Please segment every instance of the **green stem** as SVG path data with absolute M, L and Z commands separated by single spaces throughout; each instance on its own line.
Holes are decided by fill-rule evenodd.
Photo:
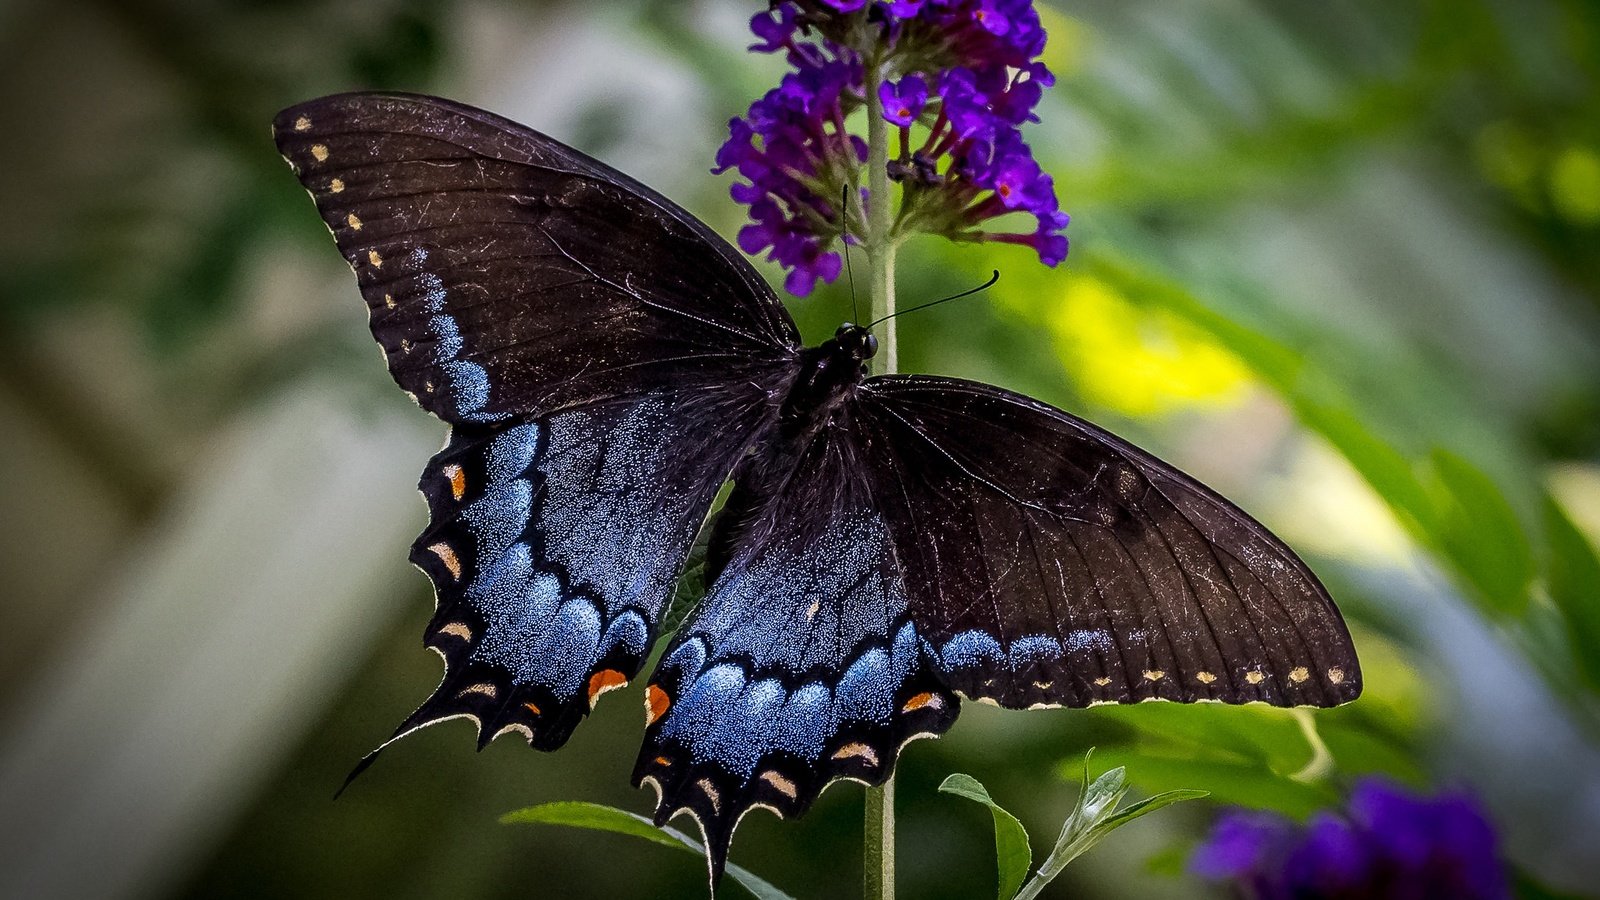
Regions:
M 867 143 L 868 204 L 864 242 L 868 261 L 871 320 L 875 321 L 892 315 L 895 309 L 894 272 L 897 238 L 893 231 L 894 211 L 892 207 L 888 174 L 888 124 L 884 117 L 878 93 L 881 72 L 878 60 L 870 60 L 866 73 L 868 130 Z M 896 320 L 888 317 L 880 337 L 879 374 L 897 372 Z
M 868 154 L 867 165 L 868 206 L 863 240 L 867 255 L 870 321 L 889 317 L 895 310 L 894 273 L 896 244 L 887 169 L 888 153 L 888 130 L 878 93 L 882 75 L 882 59 L 875 56 L 867 60 L 865 79 Z M 884 785 L 866 790 L 864 838 L 864 895 L 867 900 L 892 900 L 895 894 L 894 781 L 892 772 Z M 887 318 L 880 339 L 879 374 L 897 372 L 896 321 Z
M 894 779 L 892 775 L 881 787 L 867 787 L 865 801 L 864 851 L 864 897 L 868 900 L 891 900 L 894 896 L 895 869 L 894 848 Z

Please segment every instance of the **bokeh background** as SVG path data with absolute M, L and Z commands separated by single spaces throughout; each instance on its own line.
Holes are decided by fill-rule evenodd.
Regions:
M 626 785 L 641 728 L 637 686 L 605 702 L 562 753 L 538 755 L 513 738 L 473 754 L 467 724 L 449 723 L 407 739 L 335 804 L 340 778 L 434 686 L 439 664 L 418 642 L 432 599 L 404 553 L 425 517 L 412 485 L 444 431 L 389 384 L 348 272 L 268 137 L 271 114 L 298 99 L 361 86 L 432 91 L 496 110 L 574 144 L 655 186 L 731 237 L 742 221 L 709 163 L 728 121 L 777 78 L 782 61 L 745 53 L 753 2 L 21 1 L 0 8 L 0 473 L 0 897 L 692 897 L 704 891 L 699 860 L 622 836 L 495 823 L 501 813 L 544 800 L 590 800 L 646 812 L 651 797 Z M 1103 422 L 1208 481 L 1285 536 L 1329 584 L 1354 628 L 1368 683 L 1360 702 L 1315 716 L 1333 765 L 1318 775 L 1308 737 L 1286 711 L 1165 705 L 1012 714 L 971 704 L 946 739 L 912 745 L 901 766 L 899 867 L 903 897 L 992 895 L 993 852 L 986 811 L 933 790 L 949 771 L 971 772 L 1031 827 L 1041 856 L 1074 797 L 1077 759 L 1093 745 L 1097 769 L 1123 763 L 1138 791 L 1204 787 L 1217 800 L 1303 815 L 1338 801 L 1355 777 L 1378 772 L 1424 789 L 1466 785 L 1491 813 L 1524 896 L 1600 896 L 1600 6 L 1581 0 L 1330 1 L 1057 0 L 1044 6 L 1057 84 L 1029 136 L 1074 218 L 1068 263 L 1043 271 L 1024 249 L 914 241 L 902 254 L 902 302 L 939 297 L 1004 272 L 990 293 L 902 320 L 904 368 L 988 379 Z M 800 898 L 858 893 L 860 788 L 832 789 L 803 821 L 747 818 L 732 857 Z M 1182 861 L 1216 813 L 1210 801 L 1179 806 L 1134 824 L 1068 869 L 1052 897 L 1203 897 Z M 849 315 L 840 285 L 790 306 L 813 341 Z

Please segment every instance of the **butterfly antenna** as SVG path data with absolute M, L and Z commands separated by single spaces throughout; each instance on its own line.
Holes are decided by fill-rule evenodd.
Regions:
M 987 289 L 999 281 L 1000 274 L 998 270 L 993 270 L 990 279 L 981 285 L 953 295 L 905 309 L 898 310 L 891 314 L 874 321 L 865 326 L 869 329 L 887 320 L 907 313 L 924 309 L 975 294 Z
M 859 321 L 859 316 L 853 272 L 851 265 L 850 252 L 849 229 L 848 225 L 849 205 L 848 201 L 851 185 L 847 183 L 842 186 L 841 193 L 841 238 L 844 249 L 844 257 L 851 294 L 852 308 L 852 321 Z

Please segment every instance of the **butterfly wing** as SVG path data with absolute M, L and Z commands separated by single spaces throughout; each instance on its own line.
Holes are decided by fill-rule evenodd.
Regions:
M 905 741 L 945 731 L 955 718 L 959 701 L 938 680 L 911 613 L 885 520 L 875 511 L 871 488 L 860 466 L 861 452 L 848 432 L 838 428 L 812 443 L 794 465 L 768 479 L 742 476 L 719 521 L 713 544 L 731 548 L 706 597 L 675 636 L 647 687 L 647 732 L 633 781 L 658 788 L 657 824 L 687 811 L 704 830 L 713 879 L 720 876 L 734 828 L 745 811 L 763 805 L 786 817 L 803 813 L 827 784 L 842 777 L 878 785 L 888 776 Z
M 274 122 L 275 137 L 354 269 L 393 377 L 427 409 L 453 425 L 448 444 L 428 465 L 420 483 L 432 517 L 411 556 L 435 583 L 439 605 L 424 640 L 447 660 L 442 684 L 395 735 L 455 716 L 477 722 L 480 744 L 512 729 L 543 750 L 561 746 L 600 694 L 634 677 L 655 635 L 660 613 L 715 491 L 772 414 L 793 375 L 798 338 L 793 323 L 765 283 L 731 247 L 670 201 L 569 147 L 492 114 L 436 98 L 347 93 L 285 109 Z
M 1358 696 L 1361 674 L 1350 636 L 1333 601 L 1308 568 L 1266 528 L 1195 480 L 1104 430 L 1037 401 L 983 384 L 923 376 L 887 376 L 865 381 L 856 406 L 861 427 L 875 436 L 870 464 L 897 553 L 908 576 L 906 590 L 916 627 L 933 645 L 945 683 L 968 696 L 1016 708 L 1154 699 L 1332 707 Z
M 435 583 L 439 603 L 424 640 L 446 660 L 445 676 L 433 695 L 399 727 L 397 736 L 444 719 L 466 716 L 478 723 L 480 744 L 508 730 L 520 732 L 538 749 L 558 749 L 603 693 L 623 686 L 636 675 L 656 635 L 659 618 L 714 495 L 768 412 L 760 396 L 656 392 L 634 402 L 585 407 L 509 427 L 456 426 L 446 447 L 429 463 L 420 484 L 433 520 L 413 546 L 412 559 Z
M 795 326 L 770 288 L 739 254 L 685 211 L 619 172 L 530 129 L 486 112 L 436 98 L 389 94 L 340 94 L 283 110 L 273 124 L 278 147 L 310 194 L 356 276 L 393 378 L 427 410 L 450 422 L 488 423 L 640 395 L 659 386 L 715 388 L 749 378 L 765 385 L 789 365 L 799 342 Z

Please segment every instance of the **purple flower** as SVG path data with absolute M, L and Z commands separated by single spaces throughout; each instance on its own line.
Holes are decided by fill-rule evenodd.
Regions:
M 1190 863 L 1190 871 L 1209 880 L 1230 880 L 1244 877 L 1266 865 L 1277 847 L 1281 845 L 1292 829 L 1291 823 L 1275 815 L 1248 811 L 1230 811 L 1221 817 L 1206 840 L 1196 849 Z
M 986 30 L 997 36 L 1006 34 L 1010 29 L 1011 23 L 994 0 L 981 0 L 972 14 L 975 21 Z
M 920 76 L 913 74 L 905 77 L 897 84 L 887 81 L 880 86 L 879 92 L 884 111 L 884 118 L 892 124 L 900 126 L 910 126 L 921 112 L 927 100 L 928 93 L 926 83 Z
M 759 52 L 772 52 L 783 49 L 789 45 L 798 26 L 798 10 L 790 4 L 783 4 L 775 9 L 754 15 L 750 21 L 750 30 L 762 41 L 747 48 Z
M 1369 779 L 1355 787 L 1344 813 L 1319 812 L 1303 828 L 1273 814 L 1236 811 L 1225 813 L 1189 859 L 1190 871 L 1207 880 L 1232 883 L 1241 896 L 1261 900 L 1452 897 L 1464 900 L 1499 900 L 1510 896 L 1505 869 L 1498 855 L 1494 831 L 1473 800 L 1459 793 L 1428 797 L 1418 796 L 1384 781 Z
M 868 184 L 866 144 L 845 123 L 868 100 L 863 58 L 881 61 L 874 80 L 883 119 L 900 132 L 890 137 L 889 175 L 904 191 L 894 237 L 916 230 L 964 241 L 999 241 L 1032 247 L 1047 266 L 1061 263 L 1069 248 L 1052 178 L 1040 169 L 1018 127 L 1037 119 L 1034 110 L 1054 76 L 1038 59 L 1047 37 L 1030 0 L 785 0 L 750 19 L 757 52 L 784 52 L 793 69 L 742 117 L 731 120 L 728 140 L 717 153 L 715 172 L 736 171 L 742 180 L 729 188 L 734 200 L 749 206 L 753 224 L 740 233 L 740 245 L 791 270 L 785 284 L 799 295 L 837 277 L 841 260 L 828 248 L 853 229 L 836 202 L 842 191 Z M 1033 216 L 1033 230 L 992 230 L 989 220 L 1017 214 Z

